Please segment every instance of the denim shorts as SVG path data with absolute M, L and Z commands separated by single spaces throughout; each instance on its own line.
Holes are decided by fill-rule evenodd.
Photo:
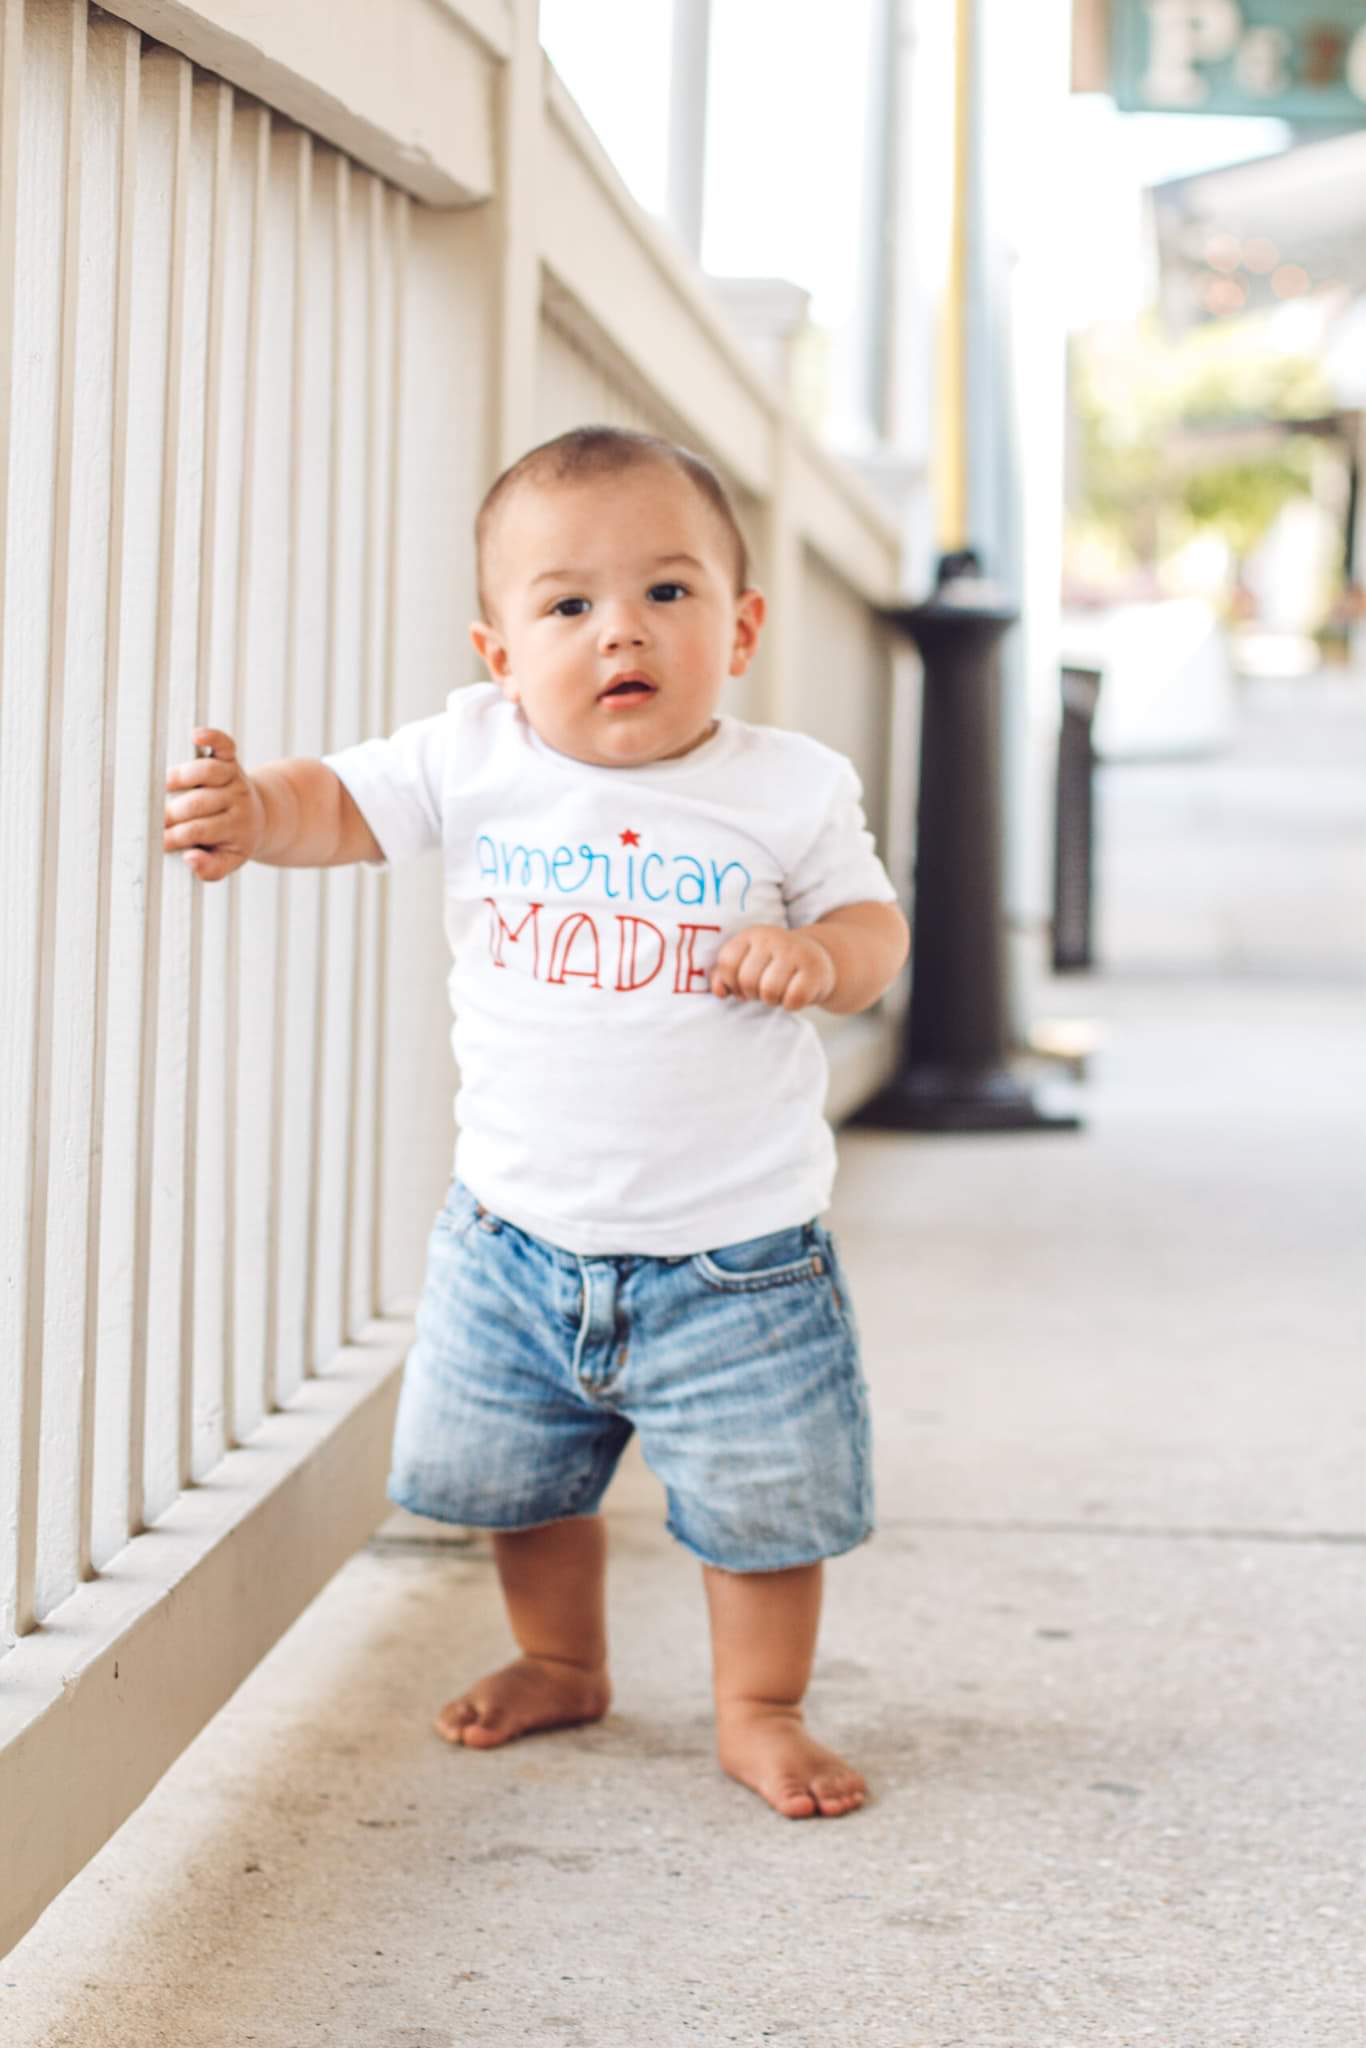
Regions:
M 595 1512 L 632 1431 L 638 1430 L 645 1459 L 666 1490 L 671 1535 L 705 1562 L 738 1573 L 800 1566 L 851 1549 L 871 1534 L 873 1506 L 867 1397 L 848 1289 L 830 1233 L 815 1221 L 690 1256 L 582 1256 L 567 1252 L 490 1213 L 457 1181 L 432 1230 L 414 1347 L 407 1358 L 396 1424 L 389 1494 L 395 1504 L 427 1517 L 495 1531 L 520 1529 Z

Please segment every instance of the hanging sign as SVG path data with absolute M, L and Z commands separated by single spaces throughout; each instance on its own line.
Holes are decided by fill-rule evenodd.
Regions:
M 1272 115 L 1299 123 L 1323 120 L 1337 124 L 1366 122 L 1366 0 L 1113 0 L 1113 82 L 1117 106 L 1127 111 Z

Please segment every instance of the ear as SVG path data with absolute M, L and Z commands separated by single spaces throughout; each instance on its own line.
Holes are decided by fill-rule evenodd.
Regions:
M 470 637 L 476 651 L 484 662 L 492 679 L 496 682 L 510 701 L 517 701 L 517 689 L 510 672 L 508 650 L 497 629 L 484 621 L 476 621 L 470 625 Z
M 749 588 L 740 593 L 737 602 L 735 633 L 728 673 L 737 676 L 744 673 L 756 650 L 760 633 L 766 614 L 766 601 L 762 592 L 756 588 Z

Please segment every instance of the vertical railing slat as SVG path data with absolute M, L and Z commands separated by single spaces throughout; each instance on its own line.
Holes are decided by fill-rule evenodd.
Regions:
M 363 513 L 359 687 L 356 738 L 377 732 L 381 697 L 382 576 L 385 562 L 383 445 L 386 324 L 383 315 L 388 278 L 384 257 L 384 187 L 373 174 L 364 180 L 364 254 L 361 268 L 364 286 L 365 334 L 362 509 Z M 344 1289 L 342 1308 L 344 1337 L 366 1321 L 373 1310 L 369 1250 L 372 1233 L 374 1056 L 376 1037 L 375 937 L 380 911 L 377 875 L 367 868 L 355 871 L 356 911 L 350 1008 L 353 1021 L 345 1113 L 347 1118 Z
M 69 880 L 81 837 L 70 798 L 63 802 L 69 664 L 81 652 L 72 635 L 73 467 L 81 247 L 81 146 L 85 93 L 86 22 L 84 9 L 74 9 L 63 21 L 43 12 L 30 25 L 48 43 L 49 62 L 65 71 L 64 120 L 54 125 L 62 136 L 60 262 L 57 351 L 60 364 L 54 460 L 47 706 L 41 877 L 42 911 L 38 945 L 29 1292 L 28 1373 L 41 1379 L 41 1436 L 31 1612 L 39 1620 L 74 1586 L 79 1519 L 79 1435 L 84 1349 L 79 1320 L 84 1304 L 84 1190 L 79 1177 L 89 1148 L 81 1141 L 88 1106 L 69 1007 L 81 999 L 70 972 L 78 932 L 66 931 L 58 954 L 59 910 L 72 911 Z M 88 786 L 87 748 L 78 734 L 67 789 Z M 80 1208 L 74 1215 L 66 1204 L 74 1194 Z
M 200 673 L 202 723 L 234 732 L 244 463 L 252 286 L 252 219 L 256 193 L 256 117 L 249 108 L 239 114 L 229 88 L 219 86 L 214 108 L 215 202 L 213 287 L 220 299 L 211 324 L 218 345 L 216 417 L 206 458 L 203 576 L 211 579 L 206 611 L 201 610 Z M 232 990 L 235 984 L 233 925 L 236 885 L 231 880 L 194 887 L 202 938 L 198 1008 L 199 1065 L 195 1132 L 196 1209 L 194 1303 L 195 1386 L 192 1472 L 200 1478 L 232 1442 L 232 1135 L 227 1103 L 235 1082 Z
M 194 1230 L 182 1174 L 189 1016 L 184 964 L 188 956 L 191 881 L 181 863 L 167 863 L 161 851 L 167 759 L 186 748 L 193 717 L 193 640 L 197 593 L 198 436 L 202 418 L 197 401 L 202 366 L 203 218 L 196 206 L 193 240 L 189 232 L 195 176 L 193 157 L 193 73 L 187 61 L 159 50 L 144 58 L 144 106 L 163 110 L 173 128 L 170 236 L 164 256 L 170 279 L 154 683 L 155 697 L 148 770 L 149 922 L 149 1004 L 144 1031 L 142 1173 L 139 1207 L 144 1361 L 142 1520 L 150 1523 L 172 1503 L 180 1487 L 181 1460 L 183 1235 Z
M 103 1034 L 97 872 L 105 831 L 107 651 L 114 418 L 122 31 L 115 23 L 74 10 L 48 19 L 46 34 L 58 26 L 69 73 L 66 148 L 66 214 L 51 647 L 52 739 L 47 816 L 55 874 L 53 925 L 43 940 L 53 987 L 46 1073 L 38 1082 L 49 1130 L 42 1329 L 44 1395 L 37 1608 L 44 1615 L 72 1590 L 87 1570 L 96 1339 L 101 1098 L 99 1072 Z
M 27 1109 L 22 1073 L 14 1072 L 14 1055 L 19 1043 L 22 995 L 18 973 L 0 974 L 0 1049 L 4 1051 L 7 1085 L 0 1093 L 0 1508 L 0 1649 L 17 1631 L 19 1560 L 19 1511 L 25 1425 L 25 1390 L 22 1370 L 28 1215 L 27 1158 L 21 1136 Z M 10 851 L 5 822 L 10 813 L 10 781 L 19 774 L 19 757 L 12 739 L 12 717 L 26 708 L 16 700 L 3 624 L 8 612 L 14 340 L 16 310 L 19 136 L 24 33 L 24 0 L 15 0 L 0 12 L 0 851 Z M 0 939 L 6 960 L 15 959 L 14 942 L 23 924 L 19 891 L 0 892 Z
M 297 390 L 293 421 L 296 530 L 291 595 L 293 690 L 289 750 L 315 757 L 324 751 L 329 648 L 327 639 L 333 322 L 331 310 L 337 154 L 316 144 L 310 148 L 306 189 L 300 177 L 299 295 L 294 337 Z M 318 951 L 322 926 L 320 871 L 299 868 L 289 874 L 286 915 L 291 996 L 280 1021 L 283 1040 L 277 1226 L 276 1350 L 278 1399 L 288 1400 L 314 1365 L 310 1306 L 314 1088 L 318 1063 Z
M 387 457 L 385 478 L 386 528 L 382 591 L 382 616 L 378 629 L 380 660 L 376 732 L 389 733 L 395 724 L 395 687 L 402 427 L 404 325 L 408 272 L 409 202 L 405 194 L 393 193 L 391 203 L 391 285 L 388 387 Z M 389 984 L 391 949 L 391 892 L 381 880 L 375 916 L 375 972 L 374 1069 L 371 1216 L 369 1256 L 370 1298 L 378 1314 L 385 1309 L 383 1213 L 387 1168 L 385 1136 L 389 1049 L 386 994 Z
M 182 1180 L 192 1200 L 193 1229 L 183 1239 L 181 1350 L 180 1462 L 182 1485 L 210 1469 L 226 1448 L 225 1418 L 220 1395 L 223 1376 L 222 1170 L 225 1135 L 219 1115 L 224 1044 L 220 972 L 205 973 L 206 944 L 220 959 L 225 930 L 221 916 L 210 917 L 204 884 L 191 888 L 189 984 L 190 1026 Z M 222 81 L 195 85 L 195 99 L 206 99 L 204 128 L 210 186 L 208 302 L 203 404 L 199 569 L 194 678 L 193 725 L 211 723 L 215 640 L 223 596 L 221 525 L 231 525 L 222 502 L 221 462 L 225 405 L 226 291 L 233 154 L 233 91 Z M 172 738 L 172 758 L 189 756 L 189 734 Z M 205 1072 L 214 1075 L 213 1087 L 202 1086 Z
M 305 383 L 307 360 L 312 161 L 312 137 L 300 129 L 288 137 L 294 160 L 292 177 L 294 285 L 291 310 L 286 593 L 282 754 L 298 752 L 301 639 L 301 606 Z M 268 1262 L 265 1325 L 265 1401 L 268 1408 L 278 1405 L 297 1389 L 303 1365 L 297 1353 L 283 1347 L 281 1326 L 283 1177 L 286 1145 L 286 1099 L 290 1075 L 289 1046 L 296 966 L 292 957 L 298 876 L 280 871 L 276 966 L 277 1048 L 272 1078 L 271 1133 L 267 1213 Z
M 124 451 L 116 558 L 111 561 L 112 662 L 123 681 L 114 733 L 104 943 L 111 970 L 106 983 L 100 1232 L 99 1372 L 96 1390 L 97 1457 L 92 1500 L 91 1556 L 98 1569 L 141 1524 L 146 1291 L 139 1174 L 144 1126 L 144 1026 L 154 982 L 149 910 L 161 853 L 149 843 L 154 707 L 149 681 L 155 670 L 158 595 L 154 569 L 159 553 L 170 278 L 165 253 L 169 237 L 173 129 L 162 106 L 144 108 L 142 38 L 130 31 L 125 48 L 119 323 L 124 327 L 124 380 L 115 421 L 115 447 Z
M 255 560 L 254 539 L 260 376 L 260 342 L 264 288 L 264 226 L 270 170 L 271 116 L 262 106 L 243 136 L 251 187 L 241 483 L 238 506 L 238 549 L 233 678 L 229 726 L 241 757 L 248 745 L 244 737 Z M 226 944 L 226 1038 L 224 1068 L 224 1117 L 227 1139 L 224 1198 L 224 1411 L 229 1444 L 241 1441 L 259 1419 L 259 1400 L 246 1394 L 246 1353 L 248 1340 L 238 1308 L 241 1122 L 239 1115 L 240 1042 L 243 1007 L 242 890 L 236 878 L 229 886 Z
M 323 1271 L 328 1277 L 316 1347 L 316 1362 L 329 1358 L 349 1336 L 358 1079 L 357 1040 L 360 1028 L 360 978 L 366 942 L 361 872 L 353 864 L 333 871 L 328 883 L 331 926 L 328 951 L 334 963 L 323 1034 L 325 1087 L 322 1204 Z M 365 198 L 370 174 L 348 167 L 343 315 L 349 344 L 342 362 L 341 572 L 332 697 L 336 744 L 347 744 L 363 737 L 369 472 L 368 413 L 370 320 L 368 310 L 368 224 Z
M 132 1259 L 133 1299 L 130 1373 L 127 1526 L 130 1536 L 144 1527 L 147 1498 L 147 1433 L 153 1261 L 160 1263 L 152 1237 L 162 904 L 164 864 L 160 849 L 167 737 L 164 684 L 169 658 L 169 622 L 174 564 L 175 493 L 178 476 L 180 281 L 183 268 L 183 165 L 189 110 L 189 78 L 177 60 L 157 51 L 144 54 L 140 118 L 145 174 L 139 178 L 140 243 L 136 277 L 139 308 L 148 314 L 143 339 L 155 345 L 160 391 L 146 390 L 140 425 L 148 436 L 146 473 L 160 478 L 154 511 L 155 573 L 146 557 L 133 564 L 133 593 L 151 621 L 139 620 L 143 638 L 150 622 L 150 661 L 143 674 L 153 679 L 140 719 L 147 752 L 141 767 L 144 896 L 141 992 L 134 1125 L 136 1157 Z M 153 373 L 151 356 L 141 359 L 145 376 Z
M 272 123 L 258 236 L 261 294 L 253 405 L 251 579 L 244 648 L 243 697 L 239 742 L 250 767 L 279 756 L 283 747 L 288 580 L 292 317 L 295 252 L 294 135 L 288 124 Z M 251 862 L 229 884 L 239 893 L 241 998 L 237 1041 L 235 1322 L 239 1425 L 245 1434 L 270 1409 L 274 1392 L 269 1376 L 270 1173 L 274 1140 L 271 1128 L 279 1047 L 277 960 L 281 896 L 279 871 Z
M 104 1144 L 108 1096 L 108 1024 L 117 732 L 123 679 L 120 660 L 123 583 L 126 570 L 129 388 L 133 234 L 136 183 L 140 37 L 122 25 L 107 21 L 91 24 L 89 64 L 102 70 L 116 137 L 117 158 L 112 177 L 115 212 L 110 441 L 109 535 L 105 582 L 103 706 L 99 776 L 99 841 L 95 885 L 94 1029 L 90 1049 L 92 1103 L 89 1187 L 86 1223 L 89 1247 L 86 1278 L 84 1391 L 79 1549 L 81 1576 L 88 1576 L 101 1560 L 100 1499 L 117 1498 L 120 1520 L 126 1488 L 122 1450 L 127 1438 L 124 1385 L 114 1380 L 103 1336 L 106 1273 L 103 1262 L 105 1230 L 104 1194 L 111 1166 Z
M 215 1196 L 213 1165 L 213 1129 L 205 1123 L 200 1061 L 222 1055 L 217 1009 L 205 1022 L 205 906 L 202 883 L 189 883 L 190 951 L 188 958 L 188 1045 L 184 1075 L 184 1134 L 179 1169 L 189 1222 L 180 1245 L 180 1426 L 176 1448 L 182 1488 L 223 1454 L 223 1419 L 217 1395 L 221 1381 L 221 1328 L 200 1313 L 198 1280 L 218 1267 L 216 1238 L 221 1242 L 221 1205 Z M 196 81 L 192 111 L 208 198 L 203 209 L 209 252 L 205 337 L 199 497 L 199 574 L 190 724 L 209 722 L 209 686 L 217 594 L 219 432 L 223 407 L 223 279 L 227 257 L 227 203 L 231 170 L 231 86 Z M 189 758 L 191 735 L 171 732 L 171 760 Z M 213 1304 L 221 1316 L 221 1288 L 210 1287 Z M 214 1245 L 208 1258 L 203 1245 Z
M 340 744 L 338 672 L 343 658 L 341 613 L 344 599 L 344 457 L 346 442 L 346 392 L 353 349 L 348 346 L 348 306 L 350 195 L 350 165 L 344 156 L 333 159 L 332 371 L 327 538 L 324 703 L 322 746 L 325 753 Z M 336 1280 L 324 1287 L 320 1280 L 328 1259 L 327 1228 L 330 1218 L 323 1196 L 324 1174 L 331 1169 L 334 1133 L 326 1122 L 331 1097 L 326 1085 L 327 1053 L 335 1041 L 338 1019 L 328 994 L 334 977 L 335 931 L 339 873 L 324 872 L 319 891 L 319 930 L 315 985 L 315 1014 L 320 1041 L 312 1082 L 307 1323 L 307 1359 L 310 1372 L 336 1348 L 339 1341 Z
M 27 15 L 16 183 L 21 194 L 14 259 L 22 288 L 16 292 L 4 629 L 5 711 L 0 747 L 9 774 L 0 795 L 0 871 L 14 880 L 2 978 L 19 999 L 6 1021 L 7 1088 L 18 1114 L 6 1139 L 21 1174 L 19 1270 L 5 1277 L 23 1300 L 15 1353 L 21 1381 L 15 1603 L 17 1630 L 26 1633 L 38 1616 L 42 1452 L 52 1437 L 43 1409 L 43 1374 L 53 963 L 57 850 L 56 775 L 60 753 L 61 681 L 52 674 L 53 633 L 63 634 L 66 547 L 61 486 L 66 467 L 61 418 L 73 371 L 62 328 L 72 286 L 63 258 L 68 238 L 66 137 L 72 71 L 68 23 L 44 9 Z

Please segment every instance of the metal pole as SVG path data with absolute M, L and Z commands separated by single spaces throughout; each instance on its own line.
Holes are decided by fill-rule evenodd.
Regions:
M 1044 1111 L 1009 1070 L 1002 884 L 1000 646 L 1019 616 L 996 588 L 982 581 L 976 556 L 965 550 L 943 558 L 937 592 L 926 602 L 886 614 L 914 640 L 924 664 L 911 998 L 897 1073 L 886 1088 L 858 1113 L 856 1122 L 881 1128 L 949 1132 L 1078 1128 L 1078 1118 Z
M 667 204 L 668 218 L 680 239 L 700 264 L 703 232 L 710 19 L 710 0 L 674 0 L 670 105 Z

